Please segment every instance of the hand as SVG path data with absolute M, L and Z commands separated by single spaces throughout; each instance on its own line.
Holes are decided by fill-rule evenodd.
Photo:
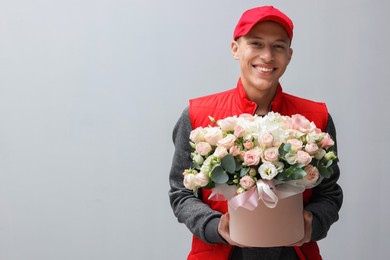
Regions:
M 244 247 L 244 246 L 237 243 L 233 241 L 230 237 L 230 230 L 229 228 L 230 216 L 228 212 L 227 213 L 221 216 L 220 221 L 218 225 L 218 231 L 222 238 L 224 238 L 229 244 L 233 246 Z
M 309 211 L 304 210 L 303 214 L 304 222 L 304 237 L 299 241 L 289 246 L 302 246 L 302 245 L 311 241 L 312 229 L 312 224 L 313 216 L 311 212 Z

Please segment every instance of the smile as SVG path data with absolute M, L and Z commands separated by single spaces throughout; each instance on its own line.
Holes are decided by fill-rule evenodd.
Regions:
M 274 71 L 274 68 L 269 68 L 258 66 L 254 66 L 255 69 L 261 72 L 270 72 Z

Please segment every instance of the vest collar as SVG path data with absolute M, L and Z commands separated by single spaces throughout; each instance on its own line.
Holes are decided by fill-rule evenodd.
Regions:
M 241 111 L 244 113 L 254 114 L 257 108 L 257 104 L 249 99 L 240 79 L 239 79 L 237 84 L 236 91 L 236 96 L 238 100 L 237 104 L 239 105 Z M 281 86 L 279 82 L 276 91 L 275 96 L 271 103 L 271 111 L 278 112 L 281 108 L 283 96 L 282 93 L 283 91 Z

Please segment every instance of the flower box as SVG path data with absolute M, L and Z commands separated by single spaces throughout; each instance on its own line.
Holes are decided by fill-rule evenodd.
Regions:
M 258 206 L 252 211 L 239 206 L 236 210 L 229 203 L 230 225 L 230 235 L 232 240 L 242 245 L 250 247 L 267 247 L 288 246 L 300 240 L 304 237 L 304 229 L 303 208 L 302 193 L 301 193 L 279 200 L 275 208 L 270 208 L 265 205 L 262 200 L 258 200 Z

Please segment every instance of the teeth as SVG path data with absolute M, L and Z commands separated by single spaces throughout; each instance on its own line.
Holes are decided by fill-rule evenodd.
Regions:
M 271 68 L 257 67 L 255 68 L 258 70 L 264 72 L 271 72 L 274 70 Z

